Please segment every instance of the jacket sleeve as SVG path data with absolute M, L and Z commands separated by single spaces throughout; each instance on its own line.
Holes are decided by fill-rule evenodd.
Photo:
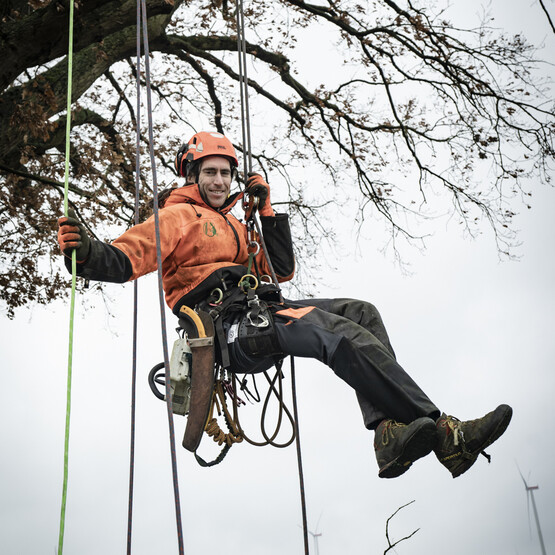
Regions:
M 292 242 L 291 232 L 289 224 L 289 216 L 286 214 L 276 213 L 275 216 L 260 216 L 262 231 L 269 256 L 279 281 L 287 281 L 292 278 L 295 270 L 295 261 Z M 263 262 L 263 269 L 266 265 Z
M 127 230 L 111 244 L 91 239 L 91 250 L 87 259 L 84 263 L 77 265 L 77 275 L 92 280 L 121 283 L 137 278 L 156 270 L 157 261 L 154 216 L 152 216 L 144 222 L 134 226 Z M 180 224 L 174 210 L 166 209 L 160 212 L 160 230 L 163 258 L 173 251 L 180 235 L 174 231 Z M 66 265 L 71 272 L 71 260 L 66 260 Z
M 129 280 L 133 272 L 131 262 L 126 254 L 116 247 L 91 238 L 91 249 L 86 262 L 77 264 L 77 275 L 86 279 L 117 283 L 123 283 Z M 67 269 L 71 272 L 71 259 L 65 257 L 65 264 Z

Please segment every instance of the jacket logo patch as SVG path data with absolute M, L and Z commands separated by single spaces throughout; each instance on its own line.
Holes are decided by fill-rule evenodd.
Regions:
M 211 237 L 215 236 L 217 235 L 217 231 L 213 223 L 211 222 L 205 222 L 203 225 L 203 231 L 206 236 Z

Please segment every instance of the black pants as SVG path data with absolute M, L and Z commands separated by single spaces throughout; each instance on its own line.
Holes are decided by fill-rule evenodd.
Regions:
M 274 317 L 276 333 L 284 355 L 314 358 L 329 366 L 341 378 L 355 390 L 362 411 L 365 427 L 373 430 L 383 418 L 392 418 L 400 422 L 408 423 L 422 416 L 439 417 L 440 411 L 397 362 L 386 331 L 378 311 L 371 303 L 353 299 L 310 299 L 299 301 L 285 301 L 286 310 L 278 309 Z M 254 357 L 244 351 L 235 339 L 234 322 L 226 322 L 231 364 L 231 370 L 239 373 L 264 371 L 273 365 L 273 359 L 269 357 Z

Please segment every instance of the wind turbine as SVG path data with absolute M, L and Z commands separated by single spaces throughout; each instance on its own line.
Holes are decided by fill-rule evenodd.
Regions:
M 318 532 L 319 524 L 322 516 L 322 512 L 318 519 L 317 524 L 315 530 L 315 532 L 310 532 L 312 531 L 308 530 L 309 533 L 314 539 L 315 555 L 319 555 L 318 538 L 322 536 L 322 533 Z
M 538 532 L 539 539 L 542 552 L 542 555 L 546 555 L 546 551 L 541 530 L 537 509 L 534 498 L 534 491 L 539 489 L 539 486 L 529 486 L 523 476 L 519 468 L 519 472 L 524 483 L 527 495 L 527 501 L 531 500 L 534 514 Z
M 315 555 L 319 555 L 318 540 L 319 537 L 323 535 L 320 533 L 314 533 L 309 530 L 309 534 L 311 534 L 314 539 L 315 553 Z

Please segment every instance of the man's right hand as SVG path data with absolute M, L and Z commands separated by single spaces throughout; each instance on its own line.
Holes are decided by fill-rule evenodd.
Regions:
M 68 209 L 68 216 L 63 216 L 58 219 L 58 242 L 61 250 L 65 256 L 70 257 L 73 250 L 76 250 L 76 258 L 78 262 L 85 262 L 89 254 L 91 245 L 90 239 L 83 224 L 79 221 L 73 209 Z

